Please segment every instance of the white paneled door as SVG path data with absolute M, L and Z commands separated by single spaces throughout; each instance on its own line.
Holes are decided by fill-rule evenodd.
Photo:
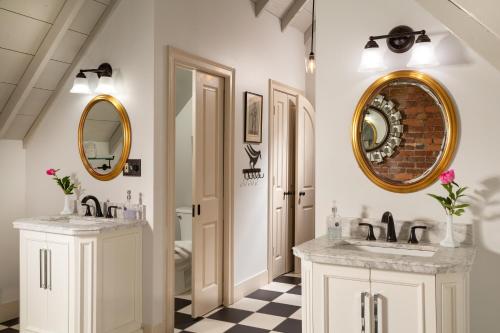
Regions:
M 223 125 L 224 91 L 224 79 L 213 75 L 196 72 L 196 107 L 194 124 L 194 143 L 193 194 L 194 198 L 193 239 L 192 292 L 193 300 L 192 313 L 193 317 L 198 317 L 207 313 L 222 304 L 223 257 Z
M 294 246 L 299 245 L 306 241 L 313 239 L 315 231 L 315 221 L 314 208 L 315 202 L 315 112 L 314 109 L 308 100 L 304 97 L 299 95 L 296 116 L 296 153 L 295 168 L 296 184 L 295 191 L 296 195 L 295 206 L 295 239 Z M 295 270 L 299 271 L 300 260 L 297 259 Z
M 291 190 L 289 184 L 289 170 L 287 167 L 289 163 L 289 127 L 289 116 L 288 95 L 279 91 L 274 91 L 274 106 L 272 126 L 273 163 L 272 208 L 272 219 L 271 223 L 272 235 L 272 277 L 274 278 L 286 273 L 287 244 L 288 240 L 287 234 L 289 228 L 288 224 L 289 218 L 289 191 Z
M 273 278 L 288 272 L 295 268 L 296 273 L 300 271 L 300 260 L 293 260 L 292 247 L 314 238 L 315 161 L 314 130 L 314 109 L 305 97 L 274 89 L 273 94 L 273 108 L 270 120 L 270 152 L 272 180 L 271 186 L 270 243 L 269 249 L 271 262 L 270 266 L 271 274 Z

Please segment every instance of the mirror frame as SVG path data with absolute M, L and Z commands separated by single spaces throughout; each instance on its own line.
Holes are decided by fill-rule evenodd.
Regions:
M 98 95 L 91 100 L 86 106 L 81 116 L 78 131 L 78 142 L 80 157 L 88 173 L 92 175 L 95 178 L 102 181 L 108 181 L 117 177 L 122 171 L 129 156 L 131 147 L 131 126 L 129 118 L 125 108 L 115 97 L 108 95 Z M 119 115 L 123 128 L 123 147 L 121 156 L 114 168 L 108 174 L 101 174 L 94 170 L 88 160 L 85 154 L 83 142 L 84 140 L 83 133 L 85 122 L 89 113 L 95 104 L 104 101 L 111 103 L 115 108 Z
M 438 178 L 441 173 L 447 169 L 453 159 L 456 148 L 458 135 L 458 125 L 455 107 L 449 95 L 443 86 L 430 76 L 424 73 L 411 70 L 402 70 L 393 72 L 381 77 L 369 86 L 360 99 L 356 107 L 352 124 L 352 146 L 354 154 L 358 164 L 365 175 L 374 183 L 381 188 L 392 192 L 401 193 L 407 193 L 419 191 L 433 184 Z M 446 133 L 445 138 L 446 144 L 442 153 L 434 169 L 421 179 L 415 182 L 407 184 L 401 184 L 384 180 L 375 174 L 366 158 L 362 145 L 362 141 L 359 134 L 362 128 L 363 118 L 363 112 L 367 104 L 375 95 L 380 88 L 391 82 L 400 79 L 411 79 L 419 82 L 425 85 L 434 93 L 441 103 L 444 114 Z

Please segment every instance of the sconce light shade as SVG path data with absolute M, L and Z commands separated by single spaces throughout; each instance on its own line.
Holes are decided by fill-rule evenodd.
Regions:
M 417 40 L 412 51 L 412 55 L 406 67 L 426 67 L 435 66 L 439 65 L 439 61 L 437 59 L 435 55 L 434 48 L 430 40 L 427 35 L 421 35 Z
M 306 72 L 309 74 L 314 74 L 316 67 L 315 55 L 312 51 L 306 59 Z
M 114 82 L 113 78 L 109 76 L 101 76 L 99 79 L 95 92 L 101 94 L 106 94 L 110 95 L 114 93 L 115 93 L 115 89 Z
M 372 46 L 370 47 L 366 47 L 363 51 L 360 64 L 358 70 L 360 72 L 366 72 L 381 71 L 386 69 L 382 52 L 378 46 L 374 47 Z
M 83 73 L 79 73 L 75 78 L 72 89 L 70 91 L 71 93 L 84 94 L 90 94 L 91 92 L 88 81 L 86 77 Z

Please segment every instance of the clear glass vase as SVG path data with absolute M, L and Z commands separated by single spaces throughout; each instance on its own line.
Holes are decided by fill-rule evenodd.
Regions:
M 446 235 L 445 237 L 440 243 L 441 246 L 446 247 L 454 248 L 459 246 L 459 243 L 454 239 L 453 228 L 453 215 L 449 214 L 451 215 L 447 215 L 446 230 Z
M 73 214 L 73 209 L 71 206 L 72 204 L 71 195 L 65 195 L 64 198 L 64 207 L 60 214 L 63 215 L 69 215 Z

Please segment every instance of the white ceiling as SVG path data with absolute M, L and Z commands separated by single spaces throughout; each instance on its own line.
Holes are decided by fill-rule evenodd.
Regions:
M 69 26 L 62 31 L 62 38 L 56 40 L 57 45 L 45 45 L 53 27 L 58 25 L 56 21 L 68 6 L 76 1 L 70 0 L 0 0 L 0 120 L 3 112 L 14 104 L 16 98 L 22 94 L 27 95 L 26 99 L 19 98 L 21 105 L 17 104 L 14 112 L 15 116 L 11 124 L 6 127 L 3 138 L 12 139 L 23 139 L 37 117 L 57 88 L 60 81 L 71 66 L 79 52 L 107 8 L 114 0 L 85 0 L 83 4 Z M 50 54 L 50 61 L 42 62 L 42 67 L 38 69 L 39 74 L 33 84 L 23 87 L 19 82 L 23 80 L 29 79 L 28 75 L 33 75 L 30 65 L 35 66 L 35 60 L 38 54 L 45 51 L 48 46 L 56 48 Z M 8 123 L 0 121 L 0 131 Z
M 297 29 L 302 32 L 306 32 L 311 25 L 312 21 L 312 0 L 308 0 L 301 9 L 295 16 L 290 23 L 290 27 L 291 26 Z M 278 18 L 282 18 L 286 12 L 292 5 L 296 0 L 270 0 L 266 5 L 264 9 L 265 10 Z M 255 3 L 259 0 L 250 0 Z

